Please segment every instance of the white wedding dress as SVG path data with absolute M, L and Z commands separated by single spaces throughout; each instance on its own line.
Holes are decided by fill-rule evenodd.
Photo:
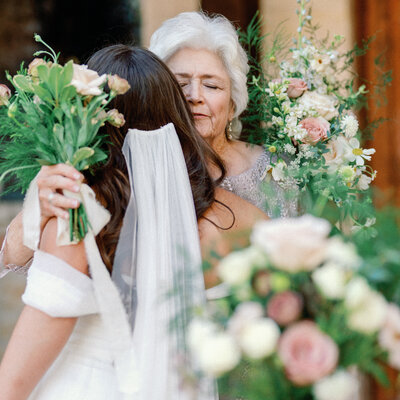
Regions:
M 73 268 L 59 258 L 41 251 L 37 251 L 28 273 L 27 286 L 22 298 L 24 303 L 41 311 L 53 317 L 79 317 L 72 334 L 64 348 L 48 371 L 43 377 L 28 400 L 118 400 L 123 399 L 123 395 L 118 391 L 116 377 L 109 346 L 110 339 L 109 334 L 100 316 L 91 279 Z

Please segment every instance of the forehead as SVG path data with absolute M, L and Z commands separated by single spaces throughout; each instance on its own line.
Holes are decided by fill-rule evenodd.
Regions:
M 174 74 L 178 76 L 201 77 L 206 78 L 215 77 L 220 79 L 229 81 L 229 75 L 220 57 L 212 51 L 205 49 L 183 48 L 175 53 L 167 62 L 168 66 Z

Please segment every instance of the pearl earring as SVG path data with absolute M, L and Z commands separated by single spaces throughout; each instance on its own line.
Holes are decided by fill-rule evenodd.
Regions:
M 232 132 L 232 121 L 229 121 L 226 132 L 227 139 L 231 140 L 233 139 Z

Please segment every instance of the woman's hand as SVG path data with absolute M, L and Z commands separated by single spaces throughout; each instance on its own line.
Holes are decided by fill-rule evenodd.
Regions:
M 39 191 L 39 195 L 42 217 L 47 219 L 54 216 L 68 219 L 69 217 L 68 209 L 73 208 L 78 208 L 80 204 L 78 200 L 65 197 L 62 193 L 62 190 L 68 190 L 72 192 L 79 192 L 80 188 L 80 185 L 84 178 L 82 174 L 73 167 L 66 164 L 59 164 L 55 165 L 42 167 L 37 177 L 37 183 Z

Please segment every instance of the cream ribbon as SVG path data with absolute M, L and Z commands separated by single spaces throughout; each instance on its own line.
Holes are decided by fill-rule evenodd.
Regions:
M 96 243 L 95 237 L 110 220 L 110 214 L 95 198 L 95 194 L 89 186 L 82 184 L 80 192 L 74 197 L 79 199 L 84 205 L 90 226 L 89 230 L 84 239 L 85 249 L 96 298 L 105 327 L 109 330 L 110 346 L 114 361 L 119 389 L 125 395 L 124 399 L 129 400 L 139 390 L 138 373 L 136 368 L 132 342 L 132 334 L 126 313 L 117 288 L 112 281 L 110 274 L 103 262 Z M 41 216 L 37 182 L 35 178 L 30 185 L 24 201 L 23 210 L 23 225 L 24 245 L 36 251 L 40 240 L 40 224 Z M 69 222 L 58 217 L 57 222 L 57 237 L 56 242 L 59 246 L 71 244 L 70 239 Z

